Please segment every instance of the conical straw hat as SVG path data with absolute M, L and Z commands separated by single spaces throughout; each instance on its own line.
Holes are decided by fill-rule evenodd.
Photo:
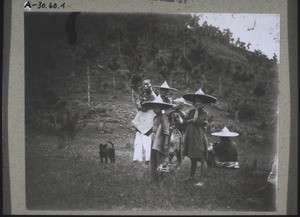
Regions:
M 157 87 L 157 88 L 170 90 L 177 91 L 177 89 L 169 87 L 169 86 L 166 81 L 160 86 L 154 86 L 152 87 Z
M 214 97 L 206 94 L 203 92 L 201 88 L 198 91 L 193 94 L 192 93 L 183 95 L 182 97 L 186 100 L 190 101 L 194 101 L 196 98 L 200 98 L 204 103 L 213 103 L 217 101 L 217 98 Z
M 148 101 L 141 104 L 144 107 L 148 108 L 152 108 L 154 106 L 159 106 L 163 109 L 168 109 L 173 107 L 173 105 L 168 103 L 163 102 L 162 98 L 159 96 L 158 96 L 152 101 Z
M 235 137 L 239 135 L 238 133 L 234 132 L 230 132 L 226 126 L 220 131 L 222 132 L 219 132 L 211 133 L 212 136 L 225 137 Z

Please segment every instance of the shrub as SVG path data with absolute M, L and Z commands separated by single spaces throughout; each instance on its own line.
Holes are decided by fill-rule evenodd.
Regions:
M 255 117 L 256 114 L 255 109 L 248 106 L 243 106 L 245 107 L 241 107 L 238 112 L 238 119 L 241 120 L 248 120 Z

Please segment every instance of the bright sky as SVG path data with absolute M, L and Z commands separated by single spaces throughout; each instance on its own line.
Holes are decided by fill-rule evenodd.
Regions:
M 280 30 L 279 26 L 280 20 L 280 14 L 230 14 L 224 13 L 220 14 L 214 13 L 205 13 L 203 14 L 196 14 L 200 16 L 200 20 L 199 24 L 202 25 L 204 21 L 207 21 L 208 25 L 216 26 L 222 31 L 226 28 L 230 29 L 233 34 L 234 39 L 240 38 L 240 41 L 247 43 L 245 44 L 252 43 L 249 50 L 253 51 L 256 49 L 260 50 L 271 59 L 275 52 L 279 61 L 279 36 Z

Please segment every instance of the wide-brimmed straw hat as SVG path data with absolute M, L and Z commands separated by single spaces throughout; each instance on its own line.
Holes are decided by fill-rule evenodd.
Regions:
M 174 108 L 182 108 L 184 105 L 191 106 L 192 104 L 186 102 L 184 98 L 182 97 L 178 98 L 174 100 L 173 99 L 173 104 Z
M 163 102 L 162 98 L 159 96 L 158 96 L 152 101 L 148 101 L 141 104 L 141 106 L 145 107 L 146 108 L 153 108 L 154 106 L 158 106 L 162 108 L 163 109 L 168 109 L 173 107 L 173 105 L 168 103 Z
M 152 86 L 154 87 L 162 89 L 170 90 L 177 91 L 177 89 L 169 87 L 169 86 L 166 81 L 160 86 Z
M 197 98 L 201 99 L 204 103 L 213 103 L 217 101 L 217 98 L 214 97 L 210 95 L 204 94 L 204 93 L 201 88 L 197 91 L 198 92 L 186 94 L 182 96 L 185 100 L 192 101 L 192 102 Z
M 219 132 L 211 133 L 212 136 L 225 137 L 235 137 L 239 135 L 238 133 L 234 132 L 230 132 L 227 127 L 225 127 L 220 131 L 222 132 Z

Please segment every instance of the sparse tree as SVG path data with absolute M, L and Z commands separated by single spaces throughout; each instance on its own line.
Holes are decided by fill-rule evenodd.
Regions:
M 226 43 L 230 43 L 230 42 L 232 38 L 232 31 L 231 33 L 230 29 L 226 28 L 228 29 L 224 29 L 222 35 L 223 33 L 223 37 L 225 37 Z
M 249 50 L 251 45 L 250 41 L 247 45 L 247 49 Z
M 181 68 L 185 71 L 186 75 L 186 84 L 188 85 L 190 82 L 190 80 L 189 80 L 192 69 L 192 64 L 189 59 L 185 57 L 181 57 L 180 61 L 179 65 L 180 63 Z
M 244 42 L 240 42 L 240 43 L 239 47 L 243 49 L 246 49 L 246 45 L 245 47 L 246 43 Z
M 230 43 L 233 44 L 234 44 L 234 38 L 230 38 Z
M 236 48 L 237 47 L 240 47 L 240 42 L 241 44 L 240 38 L 238 38 L 235 43 Z
M 112 74 L 112 81 L 114 90 L 115 92 L 116 84 L 115 80 L 116 72 L 120 67 L 120 66 L 117 61 L 117 58 L 114 57 L 110 63 L 108 64 L 108 68 L 111 70 Z
M 87 39 L 87 40 L 83 42 L 84 43 L 80 45 L 79 50 L 80 50 L 79 52 L 80 58 L 84 60 L 86 68 L 87 82 L 87 102 L 89 107 L 90 105 L 90 88 L 91 84 L 90 79 L 91 74 L 90 69 L 91 65 L 95 64 L 97 57 L 99 57 L 100 53 L 100 51 L 95 48 L 97 47 L 93 46 L 93 45 L 89 39 Z
M 277 64 L 278 62 L 277 56 L 276 53 L 274 53 L 272 59 L 273 62 Z

